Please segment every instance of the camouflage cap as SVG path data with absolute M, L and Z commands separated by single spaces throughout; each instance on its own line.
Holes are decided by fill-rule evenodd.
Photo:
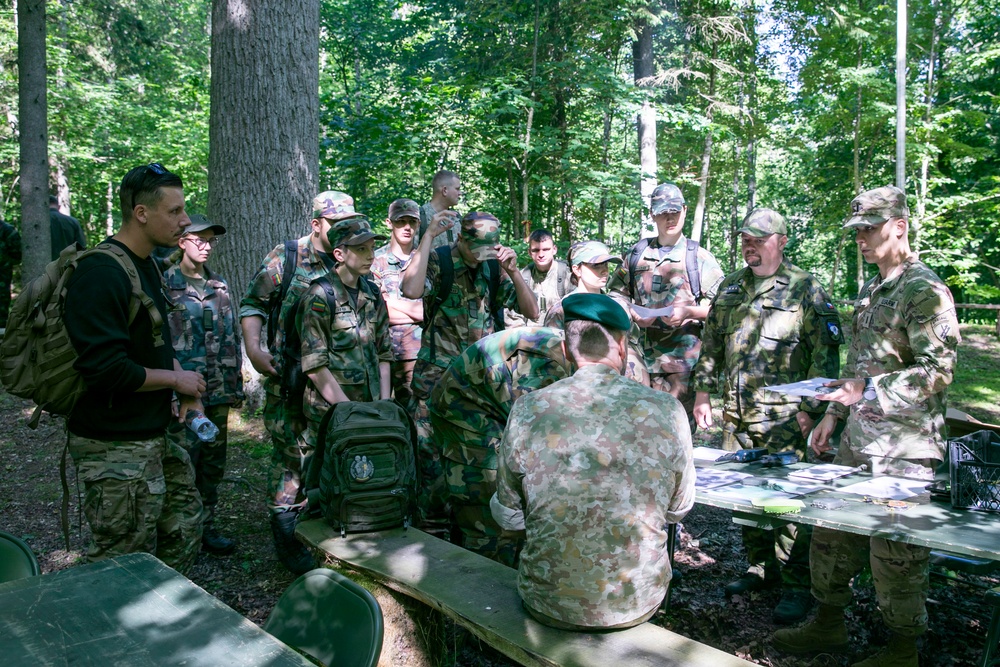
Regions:
M 359 216 L 354 207 L 354 199 L 345 193 L 336 191 L 325 191 L 316 196 L 313 201 L 313 219 L 324 218 L 331 221 L 341 220 Z
M 211 229 L 217 237 L 226 233 L 226 229 L 222 224 L 213 223 L 203 215 L 199 214 L 191 214 L 189 217 L 191 221 L 191 225 L 184 230 L 184 234 L 191 234 Z
M 685 201 L 683 195 L 678 187 L 671 183 L 663 183 L 656 186 L 651 196 L 651 202 L 650 207 L 652 215 L 658 215 L 664 213 L 674 213 L 679 212 L 685 207 Z
M 500 224 L 497 218 L 488 212 L 474 211 L 465 215 L 461 220 L 462 236 L 472 245 L 496 245 L 500 243 Z
M 395 221 L 403 217 L 411 217 L 419 220 L 420 216 L 420 212 L 418 203 L 410 199 L 402 198 L 394 201 L 390 204 L 388 212 L 388 217 L 390 221 Z
M 843 226 L 844 229 L 866 226 L 872 226 L 881 224 L 892 218 L 908 218 L 909 212 L 906 201 L 906 195 L 902 190 L 894 186 L 889 185 L 863 192 L 852 200 L 850 216 Z
M 367 219 L 362 216 L 356 216 L 352 218 L 341 220 L 333 224 L 327 234 L 328 239 L 332 248 L 336 248 L 345 245 L 358 245 L 373 239 L 380 241 L 385 241 L 387 237 L 374 234 Z
M 574 266 L 585 263 L 590 264 L 600 264 L 608 262 L 612 262 L 616 264 L 621 264 L 623 260 L 619 257 L 612 254 L 606 245 L 598 241 L 587 241 L 578 244 L 573 247 L 571 254 L 571 264 Z
M 581 292 L 574 292 L 564 298 L 561 302 L 566 322 L 577 320 L 587 320 L 599 323 L 610 329 L 621 331 L 628 331 L 631 326 L 631 319 L 629 315 L 621 305 L 609 296 L 602 294 L 593 294 Z
M 763 238 L 774 234 L 787 235 L 787 225 L 784 217 L 775 211 L 767 208 L 756 208 L 745 218 L 742 226 L 737 233 L 744 234 L 757 238 Z

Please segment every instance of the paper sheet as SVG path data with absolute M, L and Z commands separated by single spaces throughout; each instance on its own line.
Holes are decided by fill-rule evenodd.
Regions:
M 790 494 L 770 488 L 761 486 L 745 486 L 741 484 L 731 485 L 708 489 L 704 492 L 716 497 L 749 504 L 755 500 L 772 499 L 790 499 L 792 496 Z
M 633 304 L 630 305 L 630 306 L 634 314 L 640 318 L 669 317 L 673 314 L 674 308 L 673 306 L 667 306 L 662 308 L 652 309 Z
M 753 475 L 735 471 L 726 471 L 709 468 L 696 468 L 696 488 L 707 489 L 737 482 Z
M 813 397 L 819 394 L 828 393 L 833 390 L 822 386 L 835 380 L 828 378 L 813 378 L 798 382 L 786 384 L 767 386 L 763 389 L 780 393 L 796 396 Z
M 879 498 L 893 500 L 904 500 L 925 493 L 929 480 L 918 480 L 888 476 L 880 476 L 838 489 L 839 492 L 860 495 L 866 495 Z
M 809 480 L 823 482 L 830 481 L 859 471 L 857 469 L 847 466 L 828 464 L 816 464 L 803 469 L 789 472 L 789 477 L 801 478 L 799 480 Z
M 716 448 L 706 447 L 693 447 L 693 459 L 697 462 L 716 462 L 720 457 L 730 453 L 725 450 Z

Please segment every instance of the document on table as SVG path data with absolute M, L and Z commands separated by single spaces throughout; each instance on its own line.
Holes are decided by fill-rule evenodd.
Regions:
M 708 468 L 696 468 L 696 488 L 707 489 L 737 482 L 752 476 L 748 473 L 726 470 L 727 471 Z
M 637 316 L 643 318 L 650 318 L 663 317 L 667 318 L 673 315 L 674 306 L 668 306 L 661 308 L 652 309 L 633 304 L 630 305 L 632 312 Z
M 821 482 L 825 482 L 829 481 L 858 472 L 857 468 L 846 466 L 831 464 L 816 464 L 803 469 L 789 472 L 789 477 L 794 477 L 806 480 L 811 480 Z
M 722 498 L 738 502 L 751 503 L 755 500 L 776 499 L 790 499 L 793 495 L 783 491 L 762 486 L 745 486 L 741 484 L 723 486 L 714 488 L 706 489 L 706 493 L 718 498 Z
M 929 480 L 918 480 L 888 476 L 873 477 L 873 478 L 838 489 L 839 492 L 870 496 L 890 500 L 904 500 L 925 493 Z
M 823 386 L 827 383 L 834 381 L 834 379 L 828 378 L 812 378 L 810 379 L 793 383 L 767 386 L 763 388 L 770 391 L 796 396 L 814 397 L 818 394 L 824 394 L 834 390 Z
M 731 453 L 726 450 L 715 448 L 699 446 L 693 448 L 693 458 L 695 462 L 717 462 L 721 456 Z

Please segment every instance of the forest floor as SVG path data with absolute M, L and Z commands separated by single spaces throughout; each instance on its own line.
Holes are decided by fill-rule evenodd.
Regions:
M 729 512 L 697 505 L 685 519 L 676 563 L 682 578 L 673 585 L 671 610 L 656 617 L 652 622 L 760 665 L 783 667 L 827 667 L 848 665 L 885 643 L 887 637 L 878 612 L 870 574 L 862 574 L 855 583 L 855 598 L 848 614 L 851 656 L 821 655 L 808 660 L 779 654 L 771 647 L 769 637 L 777 627 L 770 618 L 780 594 L 773 590 L 725 600 L 722 587 L 745 571 L 739 528 L 732 523 Z M 257 624 L 262 624 L 293 577 L 275 559 L 264 504 L 265 478 L 270 459 L 270 445 L 259 418 L 233 415 L 230 426 L 231 441 L 226 481 L 222 487 L 217 523 L 222 532 L 239 540 L 238 550 L 228 558 L 202 554 L 188 576 L 196 583 Z M 58 468 L 66 437 L 61 421 L 44 415 L 37 431 L 26 427 L 33 405 L 0 392 L 0 461 L 0 529 L 24 538 L 39 557 L 43 572 L 52 572 L 80 563 L 89 533 L 77 510 L 79 493 L 72 465 L 67 466 L 70 489 L 70 549 L 66 550 L 60 524 L 61 489 Z M 929 607 L 930 629 L 922 641 L 922 664 L 926 667 L 972 666 L 978 663 L 985 640 L 985 626 L 991 611 L 977 588 L 933 578 Z M 963 327 L 962 370 L 955 382 L 967 384 L 954 394 L 970 398 L 951 403 L 983 421 L 1000 424 L 1000 400 L 991 400 L 999 390 L 1000 346 L 988 327 Z M 441 655 L 432 656 L 432 664 L 477 667 L 502 667 L 513 664 L 447 622 Z M 696 435 L 696 444 L 718 444 L 718 431 Z M 996 586 L 998 578 L 975 578 L 974 584 Z

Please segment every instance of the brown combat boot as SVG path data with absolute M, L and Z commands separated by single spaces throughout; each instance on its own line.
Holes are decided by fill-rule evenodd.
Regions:
M 876 654 L 860 662 L 854 664 L 853 667 L 918 667 L 917 639 L 913 637 L 906 637 L 892 632 L 888 645 Z
M 828 652 L 833 653 L 845 652 L 849 645 L 843 608 L 820 603 L 815 618 L 805 624 L 795 628 L 776 630 L 772 637 L 772 643 L 775 648 L 783 652 L 795 654 Z

